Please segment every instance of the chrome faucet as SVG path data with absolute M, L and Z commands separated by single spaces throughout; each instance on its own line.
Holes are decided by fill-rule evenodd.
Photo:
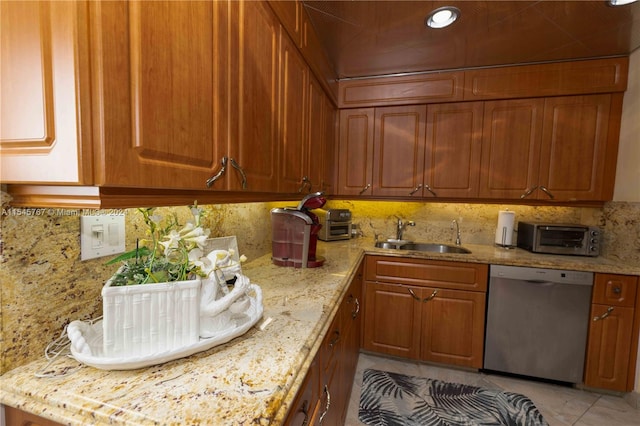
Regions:
M 450 228 L 452 231 L 454 228 L 454 223 L 456 227 L 456 234 L 455 245 L 461 245 L 461 235 L 459 225 L 457 221 L 456 220 L 452 220 Z
M 402 219 L 396 216 L 397 220 L 396 239 L 398 240 L 402 240 L 403 238 L 403 234 L 407 226 L 415 226 L 415 222 L 411 221 L 404 222 Z

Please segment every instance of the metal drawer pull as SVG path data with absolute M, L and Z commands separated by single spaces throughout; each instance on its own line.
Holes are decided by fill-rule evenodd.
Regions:
M 366 192 L 371 186 L 371 184 L 369 183 L 360 191 L 359 195 L 365 194 L 363 193 Z
M 434 290 L 432 294 L 428 297 L 424 299 L 423 298 L 423 302 L 427 302 L 430 301 L 435 298 L 438 292 L 438 290 Z
M 419 297 L 414 293 L 412 289 L 409 288 L 408 290 L 411 295 L 414 299 L 419 301 L 421 300 L 420 297 Z
M 519 197 L 522 199 L 523 199 L 527 197 L 533 193 L 538 187 L 536 186 L 533 187 L 529 189 L 526 189 L 524 193 Z
M 230 162 L 233 168 L 234 167 L 240 174 L 242 179 L 242 184 L 241 182 L 242 189 L 246 189 L 247 187 L 247 178 L 245 173 L 241 166 L 232 158 L 230 158 Z
M 325 385 L 324 388 L 324 392 L 327 396 L 327 400 L 324 411 L 323 412 L 319 419 L 319 424 L 322 424 L 325 417 L 329 410 L 331 401 L 330 393 L 327 385 Z
M 554 199 L 555 198 L 553 194 L 544 186 L 540 186 L 540 189 L 552 199 Z
M 420 184 L 414 188 L 409 194 L 409 195 L 413 195 L 420 190 L 423 186 L 424 185 Z
M 427 183 L 425 186 L 425 188 L 435 197 L 437 197 L 437 195 Z
M 228 157 L 224 156 L 221 161 L 221 169 L 213 176 L 206 181 L 206 185 L 208 188 L 212 186 L 217 180 L 223 176 L 226 170 Z
M 593 320 L 594 321 L 602 320 L 609 316 L 610 314 L 614 309 L 614 307 L 608 307 L 606 312 L 603 314 L 599 316 L 594 317 Z
M 360 307 L 358 299 L 356 297 L 355 302 L 356 309 L 352 313 L 352 318 L 356 318 L 360 310 Z

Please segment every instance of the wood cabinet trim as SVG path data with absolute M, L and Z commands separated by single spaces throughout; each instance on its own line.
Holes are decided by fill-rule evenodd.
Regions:
M 348 80 L 340 80 L 339 85 L 339 108 L 346 108 L 389 105 L 415 104 L 462 100 L 462 86 L 464 77 L 462 72 L 439 73 L 397 77 L 385 77 Z

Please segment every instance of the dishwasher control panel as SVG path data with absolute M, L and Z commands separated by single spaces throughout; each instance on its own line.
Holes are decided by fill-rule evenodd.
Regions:
M 491 265 L 490 272 L 490 277 L 496 277 L 519 280 L 555 283 L 593 285 L 594 274 L 592 272 L 565 270 L 548 269 L 529 267 L 521 267 L 498 265 Z

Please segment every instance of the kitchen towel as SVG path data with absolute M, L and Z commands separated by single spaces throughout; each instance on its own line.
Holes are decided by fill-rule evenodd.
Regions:
M 513 242 L 513 236 L 515 221 L 515 212 L 509 211 L 504 211 L 500 210 L 498 216 L 498 221 L 495 236 L 495 244 L 502 246 L 511 246 Z

